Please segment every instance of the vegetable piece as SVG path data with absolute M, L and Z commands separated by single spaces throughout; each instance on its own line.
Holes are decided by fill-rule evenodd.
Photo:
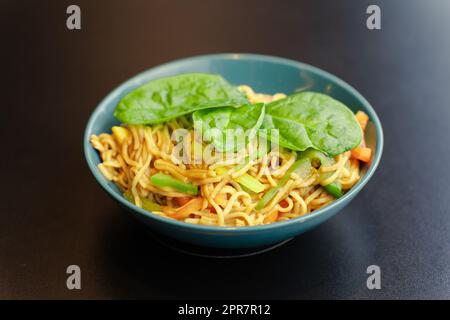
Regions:
M 320 167 L 321 165 L 328 166 L 332 165 L 336 162 L 333 158 L 329 157 L 323 153 L 319 151 L 313 149 L 309 149 L 305 151 L 298 153 L 299 160 L 300 159 L 308 159 L 310 160 L 310 164 L 316 167 Z
M 335 164 L 335 160 L 332 158 L 319 151 L 313 149 L 309 149 L 299 154 L 299 157 L 310 159 L 310 164 L 314 167 L 318 168 L 321 166 L 331 166 Z M 325 181 L 334 173 L 332 172 L 319 172 L 319 180 L 321 181 Z M 298 173 L 298 170 L 295 172 Z
M 202 128 L 205 140 L 213 142 L 219 150 L 229 150 L 235 145 L 227 146 L 224 142 L 224 129 L 259 129 L 258 133 L 291 150 L 302 151 L 311 148 L 321 151 L 330 156 L 334 156 L 352 149 L 360 144 L 362 137 L 360 126 L 353 112 L 340 102 L 324 94 L 312 92 L 300 92 L 285 98 L 265 104 L 264 113 L 260 109 L 250 105 L 246 105 L 239 108 L 223 108 L 215 110 L 203 110 L 193 113 L 194 127 Z M 202 119 L 202 125 L 194 125 Z M 262 124 L 258 126 L 262 116 L 263 118 Z
M 265 187 L 261 182 L 252 176 L 246 173 L 245 174 L 233 179 L 245 188 L 246 188 L 253 192 L 258 193 L 264 191 Z M 222 175 L 226 173 L 228 171 L 223 167 L 219 167 L 215 169 L 218 174 Z M 237 168 L 243 165 L 239 165 L 235 170 L 239 170 L 239 168 Z
M 151 212 L 156 211 L 161 211 L 162 209 L 160 205 L 154 202 L 149 199 L 144 197 L 140 197 L 142 203 L 142 207 L 143 209 Z M 130 192 L 126 192 L 122 195 L 129 201 L 134 204 L 134 199 L 131 193 Z
M 210 213 L 217 213 L 215 207 L 210 204 L 209 203 L 208 208 L 210 211 Z
M 262 103 L 253 105 L 246 105 L 239 108 L 223 107 L 225 108 L 199 110 L 193 113 L 193 117 L 194 127 L 201 132 L 205 141 L 211 141 L 218 150 L 222 152 L 231 151 L 235 151 L 243 148 L 257 133 L 263 122 L 265 113 L 265 107 Z
M 282 186 L 280 180 L 280 182 L 277 186 L 273 187 L 267 191 L 264 195 L 258 202 L 256 207 L 254 208 L 257 210 L 263 209 L 272 199 L 276 194 Z
M 301 156 L 309 158 L 312 164 L 317 166 L 315 167 L 324 166 L 330 166 L 334 164 L 335 160 L 316 150 L 310 149 L 305 152 L 303 152 Z M 330 194 L 336 198 L 340 198 L 343 194 L 341 184 L 336 181 L 324 186 L 323 184 L 323 188 Z M 334 173 L 331 172 L 319 172 L 320 177 L 319 180 L 322 181 L 328 180 L 326 179 Z M 313 162 L 317 162 L 316 164 Z
M 227 203 L 228 199 L 227 200 L 227 195 L 224 193 L 220 193 L 216 195 L 215 200 L 217 204 L 223 207 L 225 207 Z
M 264 191 L 265 187 L 261 182 L 252 176 L 246 173 L 245 174 L 233 179 L 243 186 L 247 188 L 256 193 L 260 193 L 260 192 Z
M 175 197 L 174 200 L 179 207 L 183 206 L 184 205 L 189 202 L 192 198 L 190 197 Z
M 357 111 L 356 115 L 355 115 L 357 120 L 359 123 L 362 130 L 364 131 L 367 125 L 369 118 L 367 114 L 362 111 Z
M 227 195 L 224 193 L 220 193 L 216 195 L 215 200 L 215 201 L 219 206 L 224 207 L 226 206 L 228 199 L 227 200 Z M 208 205 L 208 209 L 209 209 L 211 213 L 217 213 L 215 208 L 210 202 Z
M 281 188 L 281 187 L 285 185 L 289 179 L 292 172 L 293 172 L 306 161 L 310 160 L 306 158 L 302 158 L 302 159 L 297 160 L 287 171 L 285 175 L 279 182 L 275 187 L 273 187 L 267 191 L 264 195 L 258 202 L 255 208 L 257 210 L 259 210 L 265 207 L 272 199 Z
M 354 148 L 360 144 L 362 137 L 361 129 L 353 112 L 342 103 L 324 94 L 312 92 L 301 92 L 282 99 L 272 102 L 266 105 L 266 115 L 261 128 L 266 129 L 278 129 L 279 133 L 279 144 L 287 148 L 298 151 L 303 151 L 309 148 L 313 148 L 321 151 L 330 156 L 334 156 Z M 278 137 L 273 137 L 269 136 L 269 139 L 275 139 Z
M 366 147 L 365 139 L 364 138 L 364 134 L 361 142 L 359 146 L 350 151 L 353 158 L 355 158 L 364 162 L 370 162 L 372 150 L 370 148 Z M 356 112 L 356 117 L 361 127 L 362 131 L 364 131 L 367 125 L 368 121 L 368 115 L 361 111 Z
M 176 209 L 175 211 L 171 213 L 167 213 L 171 218 L 178 219 L 182 219 L 186 218 L 192 213 L 201 209 L 203 202 L 203 198 L 201 197 L 196 197 L 198 198 L 194 198 L 181 207 Z
M 193 195 L 197 195 L 198 193 L 198 186 L 188 183 L 183 182 L 163 173 L 159 172 L 154 175 L 150 178 L 151 183 L 158 187 L 163 187 L 161 188 L 167 187 L 172 188 L 179 192 L 188 194 Z
M 304 179 L 310 175 L 312 171 L 313 165 L 318 167 L 322 165 L 328 166 L 334 164 L 334 159 L 328 157 L 324 154 L 319 151 L 312 149 L 308 149 L 307 151 L 299 153 L 297 161 L 288 170 L 285 176 L 280 181 L 278 185 L 267 192 L 263 198 L 257 203 L 256 209 L 260 209 L 264 207 L 275 195 L 283 185 L 287 182 L 289 178 L 291 173 L 295 171 L 300 177 Z M 324 185 L 325 190 L 337 198 L 342 197 L 342 189 L 339 183 L 334 182 L 325 186 Z M 332 173 L 321 173 L 321 175 L 329 175 Z M 283 206 L 282 202 L 286 200 L 282 200 L 279 205 Z M 325 180 L 326 177 L 322 177 L 321 180 Z
M 122 127 L 118 126 L 113 126 L 112 128 L 112 132 L 114 136 L 120 144 L 124 144 L 122 143 L 128 138 L 129 134 L 128 130 Z
M 337 182 L 333 182 L 325 186 L 324 187 L 325 190 L 330 194 L 336 198 L 340 198 L 343 194 L 342 192 L 342 188 L 341 184 Z
M 279 212 L 277 211 L 272 212 L 270 215 L 269 215 L 265 217 L 264 222 L 265 223 L 267 224 L 275 222 L 278 218 Z
M 141 198 L 142 204 L 142 208 L 148 211 L 161 211 L 162 209 L 160 205 L 154 202 L 149 199 L 142 197 Z
M 295 172 L 300 178 L 305 179 L 312 175 L 313 173 L 313 166 L 311 165 L 311 161 L 308 161 L 306 160 L 302 162 L 301 163 L 295 171 Z M 299 159 L 301 159 L 300 157 Z
M 131 124 L 152 124 L 161 123 L 185 114 L 191 113 L 196 110 L 229 106 L 230 107 L 238 107 L 249 103 L 243 93 L 236 88 L 232 86 L 224 79 L 218 75 L 195 73 L 191 73 L 157 79 L 149 82 L 133 90 L 121 99 L 115 110 L 114 115 L 117 119 L 124 123 Z
M 255 192 L 254 192 L 248 188 L 242 185 L 241 186 L 242 190 L 250 194 L 251 195 L 255 194 Z
M 370 148 L 366 147 L 355 147 L 351 152 L 352 157 L 364 162 L 370 162 L 372 150 Z
M 288 202 L 284 199 L 280 201 L 279 204 L 282 208 L 287 208 L 288 206 Z

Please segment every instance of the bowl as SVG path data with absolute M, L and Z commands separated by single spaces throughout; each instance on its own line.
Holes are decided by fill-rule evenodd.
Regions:
M 382 154 L 383 144 L 382 127 L 377 115 L 367 100 L 350 85 L 330 73 L 304 63 L 277 57 L 252 54 L 214 54 L 187 58 L 166 63 L 147 70 L 131 78 L 110 92 L 94 110 L 87 124 L 84 134 L 84 152 L 89 167 L 96 180 L 108 195 L 134 216 L 149 226 L 153 231 L 193 245 L 220 248 L 252 248 L 273 245 L 299 235 L 319 225 L 343 209 L 357 195 L 370 179 L 378 166 Z M 310 90 L 325 93 L 344 103 L 354 111 L 361 110 L 368 114 L 370 120 L 366 133 L 367 144 L 375 150 L 370 166 L 362 170 L 362 177 L 358 183 L 343 196 L 324 208 L 294 219 L 266 225 L 243 227 L 221 227 L 190 224 L 159 216 L 138 207 L 126 200 L 114 183 L 107 181 L 96 167 L 101 162 L 98 153 L 89 143 L 89 136 L 103 132 L 110 132 L 111 127 L 119 123 L 113 116 L 113 111 L 121 98 L 135 88 L 153 79 L 189 72 L 198 72 L 220 74 L 231 83 L 236 85 L 243 84 L 249 85 L 257 92 L 273 94 L 279 92 L 289 94 L 301 90 Z

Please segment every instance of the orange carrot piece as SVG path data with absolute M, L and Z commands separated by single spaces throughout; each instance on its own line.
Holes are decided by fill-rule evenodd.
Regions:
M 215 202 L 219 205 L 223 207 L 225 207 L 227 203 L 227 195 L 224 193 L 221 193 L 217 194 L 215 198 Z
M 174 197 L 174 200 L 177 204 L 180 208 L 181 207 L 183 206 L 187 203 L 193 198 L 191 197 L 176 197 L 175 199 Z
M 171 217 L 178 220 L 183 219 L 187 217 L 192 213 L 195 211 L 199 211 L 201 209 L 203 202 L 203 198 L 201 197 L 196 197 L 198 198 L 194 198 L 181 207 L 176 209 L 174 213 L 168 215 Z
M 214 200 L 219 206 L 224 207 L 226 206 L 228 200 L 227 199 L 227 195 L 224 193 L 219 193 L 221 194 L 217 194 Z M 211 213 L 217 213 L 215 208 L 210 202 L 208 205 L 208 209 L 209 209 Z
M 351 151 L 352 157 L 364 162 L 370 162 L 372 150 L 370 148 L 364 147 L 357 147 Z
M 364 131 L 367 125 L 369 118 L 367 114 L 362 111 L 358 111 L 355 116 L 361 127 L 363 131 Z
M 364 136 L 364 132 L 365 130 L 369 119 L 367 114 L 362 111 L 358 111 L 355 116 L 363 132 L 363 136 L 360 145 L 352 150 L 351 151 L 351 156 L 354 158 L 364 162 L 370 162 L 372 150 L 370 148 L 366 147 L 365 137 Z
M 215 207 L 214 207 L 210 204 L 209 203 L 208 209 L 209 209 L 211 213 L 217 213 Z
M 279 213 L 278 211 L 274 211 L 274 212 L 269 215 L 270 216 L 265 217 L 264 222 L 265 223 L 271 223 L 275 222 L 278 218 L 278 213 Z

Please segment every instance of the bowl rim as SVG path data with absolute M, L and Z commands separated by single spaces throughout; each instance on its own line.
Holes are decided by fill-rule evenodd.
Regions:
M 90 169 L 96 180 L 104 190 L 118 202 L 132 211 L 159 222 L 171 224 L 175 227 L 192 229 L 201 232 L 207 232 L 228 234 L 258 232 L 280 229 L 307 221 L 315 218 L 338 206 L 342 203 L 346 203 L 364 187 L 377 169 L 382 155 L 384 142 L 383 131 L 381 123 L 375 111 L 369 102 L 354 88 L 343 80 L 332 74 L 317 67 L 301 62 L 285 58 L 267 55 L 247 53 L 218 53 L 216 54 L 198 55 L 174 60 L 152 67 L 131 77 L 117 86 L 106 95 L 95 108 L 88 121 L 84 131 L 83 143 L 84 155 Z M 100 114 L 106 105 L 126 88 L 139 85 L 146 81 L 141 81 L 148 73 L 155 73 L 168 67 L 175 68 L 179 65 L 198 60 L 209 60 L 213 59 L 218 60 L 244 60 L 263 61 L 277 63 L 295 67 L 309 72 L 318 74 L 329 79 L 351 93 L 365 106 L 375 127 L 376 133 L 376 150 L 371 164 L 364 176 L 343 196 L 324 207 L 303 216 L 287 220 L 264 225 L 236 227 L 211 226 L 192 224 L 160 216 L 136 206 L 114 191 L 108 184 L 105 178 L 101 175 L 90 154 L 92 147 L 89 140 L 95 120 Z

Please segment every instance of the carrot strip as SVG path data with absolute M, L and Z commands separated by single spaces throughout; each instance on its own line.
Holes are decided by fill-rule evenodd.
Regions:
M 227 195 L 224 193 L 219 193 L 215 198 L 215 202 L 219 205 L 223 207 L 225 207 L 227 203 Z
M 269 224 L 267 223 L 272 223 L 276 221 L 278 217 L 279 212 L 278 211 L 274 211 L 274 212 L 269 215 L 270 216 L 265 217 L 264 222 L 264 223 Z
M 372 149 L 365 147 L 357 147 L 351 151 L 352 157 L 364 162 L 369 162 L 371 158 Z
M 358 111 L 355 116 L 361 127 L 363 131 L 365 130 L 369 119 L 368 115 L 362 111 Z
M 187 217 L 192 213 L 201 209 L 203 202 L 203 198 L 199 197 L 195 198 L 194 198 L 181 207 L 176 209 L 173 213 L 169 214 L 168 215 L 173 218 L 179 220 L 179 219 L 183 219 Z
M 209 209 L 211 213 L 217 213 L 215 207 L 214 207 L 210 204 L 209 203 L 208 209 Z
M 176 197 L 175 199 L 174 197 L 174 200 L 177 204 L 180 208 L 181 207 L 183 206 L 187 203 L 193 198 L 191 197 Z
M 367 114 L 362 111 L 358 111 L 355 116 L 362 130 L 363 134 L 363 136 L 360 145 L 352 150 L 351 149 L 351 153 L 352 157 L 364 162 L 370 162 L 370 161 L 372 150 L 366 146 L 365 138 L 364 133 L 365 130 L 369 119 Z

